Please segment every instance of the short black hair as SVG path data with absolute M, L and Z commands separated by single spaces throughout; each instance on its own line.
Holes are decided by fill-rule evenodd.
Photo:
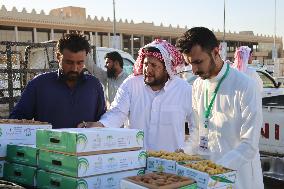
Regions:
M 104 59 L 108 58 L 112 60 L 113 61 L 118 61 L 121 68 L 123 68 L 123 59 L 121 55 L 116 51 L 111 51 L 113 52 L 109 52 L 105 54 Z
M 182 53 L 189 53 L 191 50 L 193 46 L 198 45 L 205 51 L 208 53 L 210 53 L 215 47 L 219 47 L 219 43 L 216 37 L 212 31 L 207 28 L 203 27 L 193 27 L 187 31 L 177 40 L 176 45 L 177 49 Z
M 90 45 L 88 41 L 84 35 L 77 32 L 74 33 L 66 34 L 58 41 L 57 46 L 57 52 L 61 54 L 62 54 L 64 49 L 67 49 L 75 53 L 83 50 L 87 51 L 86 52 L 87 55 L 90 51 L 91 50 Z

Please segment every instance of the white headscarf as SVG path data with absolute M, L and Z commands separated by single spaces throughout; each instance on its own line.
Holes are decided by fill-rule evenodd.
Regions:
M 146 45 L 139 50 L 139 54 L 135 64 L 134 67 L 134 75 L 141 75 L 143 72 L 143 63 L 145 56 L 149 55 L 157 58 L 161 61 L 165 62 L 165 66 L 168 74 L 170 74 L 169 75 L 171 79 L 173 75 L 177 74 L 177 71 L 183 69 L 185 65 L 184 63 L 185 63 L 184 59 L 182 55 L 176 48 L 176 47 L 167 42 L 167 41 L 159 39 L 157 39 L 152 42 Z M 145 50 L 143 50 L 147 47 L 154 47 L 158 49 L 159 49 L 160 53 L 145 52 Z
M 238 48 L 237 49 L 234 55 L 235 60 L 234 61 L 234 62 L 232 66 L 233 67 L 239 70 L 239 71 L 246 72 L 248 66 L 248 62 L 250 55 L 251 48 L 250 48 L 247 46 L 241 46 Z

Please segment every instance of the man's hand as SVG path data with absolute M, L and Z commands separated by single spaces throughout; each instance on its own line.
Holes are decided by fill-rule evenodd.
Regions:
M 175 152 L 178 153 L 184 153 L 184 150 L 182 149 L 176 149 Z
M 83 121 L 82 123 L 78 124 L 78 126 L 76 127 L 81 128 L 85 128 L 100 127 L 104 127 L 104 125 L 102 123 L 98 122 L 85 122 Z

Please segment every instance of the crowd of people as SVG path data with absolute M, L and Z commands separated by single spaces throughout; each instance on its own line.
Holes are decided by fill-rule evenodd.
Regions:
M 143 129 L 145 133 L 145 149 L 150 150 L 165 150 L 171 152 L 182 149 L 186 153 L 202 155 L 228 168 L 237 170 L 237 179 L 236 188 L 263 188 L 262 175 L 258 144 L 262 122 L 261 99 L 262 83 L 254 71 L 248 68 L 252 55 L 252 50 L 248 47 L 239 47 L 235 54 L 235 60 L 232 64 L 221 59 L 219 52 L 219 43 L 213 32 L 203 27 L 194 27 L 185 32 L 177 41 L 175 47 L 165 40 L 157 39 L 141 48 L 134 66 L 132 75 L 128 76 L 123 72 L 123 63 L 122 58 L 118 52 L 110 52 L 105 55 L 105 65 L 107 72 L 97 66 L 93 75 L 83 73 L 87 55 L 90 51 L 90 45 L 83 35 L 76 33 L 67 34 L 57 42 L 57 58 L 59 62 L 59 71 L 39 75 L 28 83 L 18 103 L 12 112 L 9 118 L 20 119 L 32 119 L 51 123 L 54 128 L 99 127 L 123 127 L 126 120 L 130 120 L 128 128 Z M 198 76 L 192 86 L 178 76 L 176 71 L 181 69 L 186 65 L 191 65 L 193 73 Z M 188 122 L 189 132 L 189 139 L 185 141 L 185 122 Z

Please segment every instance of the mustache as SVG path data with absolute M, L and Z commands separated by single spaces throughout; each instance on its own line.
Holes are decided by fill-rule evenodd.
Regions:
M 194 75 L 201 75 L 205 72 L 195 72 Z
M 79 77 L 80 73 L 78 72 L 71 71 L 67 73 L 67 76 L 72 76 Z
M 67 74 L 69 75 L 74 74 L 75 75 L 79 75 L 81 73 L 73 71 L 69 71 Z
M 80 76 L 81 73 L 72 71 L 71 71 L 67 73 L 65 77 L 67 81 L 68 80 L 73 81 L 77 80 Z

